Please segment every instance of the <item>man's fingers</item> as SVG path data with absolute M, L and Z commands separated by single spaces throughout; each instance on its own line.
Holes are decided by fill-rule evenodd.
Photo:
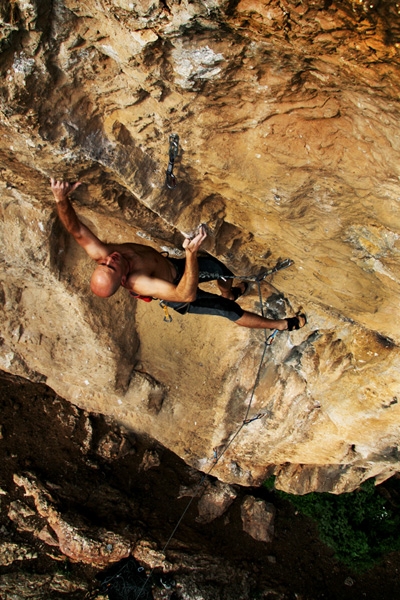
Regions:
M 197 229 L 195 235 L 191 234 L 182 233 L 185 238 L 182 245 L 185 250 L 187 249 L 190 251 L 197 251 L 200 247 L 202 243 L 207 236 L 207 230 L 205 225 L 201 224 Z
M 51 186 L 52 188 L 57 189 L 62 189 L 64 185 L 64 182 L 57 180 L 53 178 L 50 179 Z
M 200 232 L 199 233 L 196 237 L 195 237 L 193 241 L 197 241 L 201 242 L 207 237 L 207 233 L 204 231 Z
M 204 237 L 202 234 L 198 234 L 191 240 L 190 245 L 194 247 L 200 246 L 200 245 L 205 238 Z
M 193 239 L 195 240 L 200 239 L 204 240 L 207 236 L 207 231 L 205 225 L 200 225 L 197 231 L 196 235 Z
M 199 226 L 199 231 L 203 232 L 205 235 L 206 237 L 207 235 L 207 228 L 206 223 L 205 225 L 204 223 Z
M 77 182 L 73 184 L 67 182 L 56 180 L 53 178 L 50 179 L 51 187 L 54 190 L 59 190 L 65 194 L 69 194 L 75 191 L 82 183 L 83 182 Z
M 207 232 L 207 228 L 203 225 L 201 225 L 199 229 L 199 234 L 201 241 L 201 242 L 205 240 L 208 234 Z
M 76 190 L 81 184 L 81 182 L 77 181 L 79 182 L 74 183 L 72 186 L 70 191 L 72 192 Z

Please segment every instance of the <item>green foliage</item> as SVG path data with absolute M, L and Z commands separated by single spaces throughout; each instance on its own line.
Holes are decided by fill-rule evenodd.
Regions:
M 270 491 L 274 490 L 275 476 L 271 475 L 263 484 L 263 486 L 267 488 Z
M 301 512 L 317 522 L 320 539 L 334 549 L 336 557 L 342 562 L 355 569 L 361 570 L 369 567 L 381 557 L 383 553 L 400 549 L 400 510 L 394 505 L 389 503 L 379 494 L 379 490 L 374 486 L 374 480 L 368 480 L 356 491 L 339 495 L 334 495 L 326 493 L 312 493 L 302 496 L 293 495 L 278 491 L 276 493 L 282 498 L 288 500 Z M 266 488 L 271 489 L 271 481 L 267 479 Z

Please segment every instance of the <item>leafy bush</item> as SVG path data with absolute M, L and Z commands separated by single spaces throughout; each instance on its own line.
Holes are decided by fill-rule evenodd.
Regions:
M 320 539 L 334 550 L 336 556 L 340 561 L 357 570 L 368 568 L 386 552 L 400 550 L 400 510 L 395 504 L 384 499 L 372 480 L 367 481 L 356 491 L 339 495 L 334 495 L 326 493 L 312 493 L 302 496 L 291 495 L 280 491 L 275 492 L 280 497 L 291 502 L 297 509 L 317 522 Z M 263 484 L 270 490 L 272 482 L 271 478 Z

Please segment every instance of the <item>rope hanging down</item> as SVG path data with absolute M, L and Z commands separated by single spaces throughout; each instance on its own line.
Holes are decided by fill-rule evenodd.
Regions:
M 249 403 L 243 420 L 240 426 L 230 439 L 223 447 L 222 451 L 218 455 L 218 451 L 214 449 L 214 467 L 228 449 L 239 434 L 245 425 L 262 418 L 267 414 L 265 413 L 259 413 L 249 419 L 249 414 L 251 409 L 254 397 L 255 391 L 258 385 L 262 367 L 267 349 L 273 342 L 279 330 L 273 330 L 269 336 L 266 331 L 268 330 L 264 329 L 264 337 L 265 337 L 263 350 L 252 391 L 250 397 Z M 258 291 L 260 304 L 261 316 L 265 317 L 263 305 L 263 301 L 261 287 L 261 280 L 257 280 Z M 290 266 L 294 262 L 287 259 L 285 266 Z M 276 267 L 270 271 L 272 272 L 276 272 Z
M 204 473 L 195 489 L 193 494 L 170 535 L 161 552 L 164 554 L 191 505 L 201 489 L 204 483 L 222 457 L 245 426 L 256 420 L 263 418 L 268 413 L 259 413 L 249 419 L 249 416 L 254 397 L 255 391 L 258 385 L 262 367 L 267 349 L 273 342 L 279 330 L 274 330 L 268 335 L 266 330 L 263 331 L 265 337 L 263 350 L 255 380 L 252 390 L 249 403 L 243 420 L 239 427 L 228 442 L 223 446 L 222 450 L 218 455 L 218 451 L 215 447 L 212 464 L 208 471 Z M 278 262 L 275 266 L 256 278 L 238 278 L 243 280 L 256 281 L 258 290 L 260 305 L 261 317 L 265 316 L 264 312 L 261 283 L 267 276 L 290 266 L 295 263 L 290 259 Z M 139 593 L 134 600 L 140 600 L 145 589 L 150 580 L 154 571 L 154 567 L 150 572 Z

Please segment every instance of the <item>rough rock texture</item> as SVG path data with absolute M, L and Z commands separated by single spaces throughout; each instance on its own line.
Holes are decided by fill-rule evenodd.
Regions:
M 264 542 L 271 542 L 274 535 L 274 522 L 276 510 L 273 504 L 268 503 L 261 499 L 257 499 L 251 496 L 244 497 L 241 507 L 241 514 L 243 525 L 243 530 L 250 535 L 256 540 Z
M 32 383 L 22 378 L 0 373 L 0 419 L 4 436 L 0 444 L 0 492 L 1 496 L 0 533 L 2 543 L 32 548 L 37 557 L 17 561 L 8 566 L 0 566 L 0 596 L 2 600 L 19 600 L 23 598 L 54 600 L 105 599 L 112 596 L 110 587 L 102 587 L 98 597 L 99 581 L 108 582 L 111 574 L 116 575 L 115 584 L 120 589 L 126 579 L 116 576 L 131 561 L 124 560 L 106 569 L 91 566 L 94 540 L 98 539 L 99 525 L 130 543 L 134 556 L 146 570 L 140 580 L 155 568 L 152 590 L 155 600 L 248 600 L 256 598 L 278 598 L 285 600 L 318 598 L 388 600 L 400 597 L 400 552 L 387 554 L 374 568 L 360 575 L 336 560 L 331 549 L 319 541 L 315 525 L 275 492 L 263 487 L 251 488 L 235 485 L 236 498 L 223 515 L 208 524 L 197 520 L 199 497 L 178 499 L 180 490 L 209 479 L 217 492 L 225 487 L 189 467 L 178 457 L 146 436 L 135 435 L 135 453 L 103 455 L 98 453 L 98 443 L 110 434 L 122 440 L 126 434 L 112 419 L 80 410 L 58 396 L 43 384 Z M 242 530 L 241 505 L 250 494 L 276 506 L 275 535 L 268 545 L 255 540 Z M 75 563 L 62 553 L 63 548 L 49 525 L 49 519 L 38 514 L 36 503 L 44 493 L 48 499 L 46 512 L 71 525 L 80 536 L 82 552 Z M 378 488 L 388 507 L 400 502 L 399 477 L 393 477 Z M 157 449 L 161 466 L 145 471 L 141 466 L 146 450 Z M 26 488 L 15 484 L 16 474 L 24 474 L 24 484 L 34 492 L 34 496 L 24 494 Z M 345 593 L 351 579 L 351 595 Z
M 399 201 L 399 5 L 393 1 L 276 0 L 131 2 L 122 0 L 4 1 L 0 5 L 0 125 L 1 271 L 0 275 L 1 369 L 47 384 L 78 406 L 113 416 L 129 430 L 149 433 L 191 464 L 229 483 L 257 484 L 274 471 L 280 488 L 300 494 L 313 490 L 350 491 L 372 475 L 380 482 L 398 470 L 399 368 Z M 179 256 L 182 233 L 205 221 L 211 230 L 205 249 L 240 274 L 257 274 L 261 268 L 289 255 L 296 263 L 262 286 L 269 313 L 279 316 L 302 308 L 309 316 L 308 326 L 299 332 L 281 334 L 267 352 L 254 396 L 252 392 L 263 347 L 263 335 L 214 318 L 173 315 L 173 324 L 166 324 L 157 304 L 138 303 L 121 291 L 108 301 L 92 297 L 89 290 L 90 260 L 64 233 L 55 215 L 48 184 L 49 177 L 80 179 L 87 184 L 76 192 L 75 205 L 83 220 L 104 240 L 145 242 Z M 164 185 L 169 133 L 180 135 L 180 151 L 175 167 L 178 186 L 170 191 Z M 257 289 L 242 301 L 244 308 L 259 309 Z M 246 425 L 234 439 L 251 401 L 250 415 L 265 416 Z M 214 447 L 221 458 L 213 463 Z
M 37 554 L 30 548 L 26 546 L 8 542 L 2 542 L 0 545 L 0 566 L 6 566 L 10 565 L 16 561 L 24 561 L 24 560 L 37 558 Z
M 131 548 L 130 541 L 110 531 L 99 529 L 95 532 L 95 540 L 91 534 L 85 535 L 84 528 L 68 523 L 52 504 L 52 498 L 42 484 L 32 475 L 24 476 L 15 474 L 14 482 L 25 490 L 25 495 L 33 497 L 38 515 L 44 519 L 50 527 L 51 531 L 44 527 L 38 534 L 39 539 L 47 543 L 58 546 L 61 552 L 74 562 L 84 562 L 99 567 L 105 567 L 112 563 L 117 562 L 129 556 Z M 12 513 L 8 514 L 12 519 Z M 16 519 L 17 524 L 20 522 Z M 24 530 L 23 526 L 19 527 Z
M 217 481 L 214 483 L 207 479 L 204 481 L 199 481 L 196 485 L 189 488 L 182 486 L 179 493 L 179 497 L 191 496 L 193 498 L 200 497 L 197 504 L 199 514 L 195 521 L 201 523 L 209 523 L 224 514 L 225 512 L 236 498 L 237 494 L 232 486 Z
M 26 598 L 30 600 L 46 600 L 51 597 L 55 597 L 51 594 L 58 593 L 67 597 L 75 592 L 80 592 L 80 595 L 84 595 L 86 590 L 84 582 L 72 580 L 59 574 L 50 575 L 48 574 L 38 574 L 19 572 L 17 573 L 7 573 L 2 575 L 0 583 L 0 592 L 5 599 L 18 600 Z

